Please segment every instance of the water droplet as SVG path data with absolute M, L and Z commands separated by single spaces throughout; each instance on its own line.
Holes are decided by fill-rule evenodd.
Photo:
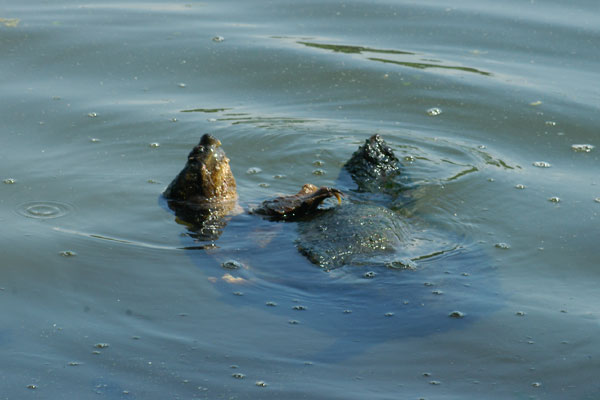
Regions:
M 554 203 L 559 203 L 561 201 L 559 197 L 553 196 L 555 197 L 551 197 L 547 200 Z
M 317 169 L 312 172 L 314 176 L 315 175 L 320 176 L 325 174 L 326 172 L 323 170 L 321 169 Z
M 375 277 L 376 275 L 377 274 L 373 271 L 369 271 L 363 274 L 364 279 L 365 278 L 370 279 Z
M 430 116 L 436 116 L 441 114 L 442 112 L 442 110 L 440 108 L 434 107 L 427 110 L 427 114 Z
M 149 146 L 152 148 L 156 148 L 160 147 L 160 144 L 156 142 L 152 142 L 154 143 L 150 143 Z
M 246 172 L 246 173 L 251 175 L 260 173 L 261 171 L 262 173 L 262 169 L 258 167 L 250 167 Z
M 510 245 L 508 243 L 500 242 L 501 243 L 496 243 L 495 246 L 496 248 L 506 250 L 506 249 L 510 249 Z
M 571 146 L 572 150 L 573 150 L 577 152 L 584 152 L 588 153 L 592 151 L 593 150 L 595 146 L 590 144 L 574 144 Z
M 20 204 L 16 209 L 17 213 L 25 217 L 43 219 L 49 219 L 61 217 L 67 215 L 73 210 L 72 206 L 66 203 L 51 201 L 44 201 L 40 202 L 29 202 Z
M 16 180 L 12 178 L 7 178 L 6 180 L 5 178 L 3 182 L 6 184 L 12 184 L 16 183 Z
M 212 41 L 217 42 L 219 43 L 224 41 L 225 39 L 224 37 L 220 36 L 216 36 L 212 38 Z
M 525 189 L 526 187 L 526 186 L 522 184 L 519 184 L 515 185 L 515 188 L 518 189 Z
M 244 379 L 245 377 L 245 375 L 241 373 L 235 373 L 231 375 L 233 376 L 231 377 L 233 377 L 237 379 Z
M 87 114 L 87 116 L 93 118 L 97 117 L 97 113 L 95 112 L 91 112 Z
M 241 263 L 235 260 L 227 260 L 221 264 L 222 268 L 227 269 L 239 269 L 244 267 L 245 266 Z
M 456 311 L 452 311 L 449 315 L 449 317 L 454 318 L 460 319 L 465 317 L 465 314 L 463 312 L 454 310 Z
M 70 250 L 65 250 L 67 251 L 62 251 L 59 253 L 61 256 L 68 257 L 76 256 L 76 254 L 75 252 Z
M 539 168 L 550 168 L 551 166 L 551 164 L 547 162 L 543 161 L 535 161 L 537 162 L 533 162 L 532 165 Z

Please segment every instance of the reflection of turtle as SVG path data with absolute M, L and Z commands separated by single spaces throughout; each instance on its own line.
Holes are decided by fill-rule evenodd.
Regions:
M 363 263 L 366 257 L 395 253 L 402 245 L 404 230 L 403 223 L 398 215 L 387 208 L 369 201 L 367 193 L 376 193 L 378 203 L 390 198 L 402 189 L 397 181 L 400 174 L 399 162 L 391 149 L 379 135 L 373 135 L 353 155 L 345 165 L 345 169 L 357 185 L 359 194 L 356 199 L 350 198 L 339 207 L 326 210 L 319 209 L 319 205 L 327 198 L 334 196 L 341 202 L 341 190 L 325 187 L 318 188 L 311 184 L 304 185 L 298 193 L 265 201 L 251 212 L 278 220 L 293 220 L 299 222 L 300 236 L 297 242 L 298 249 L 313 262 L 326 270 L 349 264 Z M 195 237 L 204 240 L 215 240 L 225 226 L 225 215 L 235 212 L 237 197 L 235 180 L 229 166 L 229 161 L 221 147 L 221 142 L 207 133 L 192 151 L 184 168 L 163 193 L 178 218 L 189 226 Z

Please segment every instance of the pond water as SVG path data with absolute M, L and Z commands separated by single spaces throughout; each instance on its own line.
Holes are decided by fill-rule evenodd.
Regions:
M 0 399 L 165 399 L 458 399 L 596 399 L 600 390 L 600 303 L 598 299 L 600 216 L 599 140 L 600 14 L 596 1 L 516 0 L 503 1 L 307 1 L 103 2 L 0 1 L 0 86 L 1 90 L 0 211 L 2 254 L 0 273 Z M 344 161 L 374 132 L 383 136 L 400 158 L 412 186 L 400 211 L 421 242 L 433 243 L 414 271 L 378 268 L 374 279 L 364 279 L 361 267 L 324 272 L 296 251 L 297 225 L 277 223 L 244 213 L 231 218 L 215 248 L 201 248 L 161 202 L 160 193 L 184 165 L 188 153 L 206 131 L 218 137 L 231 161 L 242 206 L 249 207 L 276 194 L 296 192 L 304 183 L 335 186 Z M 245 268 L 224 271 L 220 263 L 233 258 Z M 450 318 L 452 311 L 464 312 L 464 318 Z

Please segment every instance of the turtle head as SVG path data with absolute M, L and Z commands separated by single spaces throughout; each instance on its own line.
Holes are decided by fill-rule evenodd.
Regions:
M 236 183 L 229 165 L 229 160 L 221 147 L 221 142 L 210 134 L 205 134 L 189 154 L 186 165 L 176 178 L 172 181 L 163 194 L 169 200 L 198 204 L 207 204 L 207 206 L 214 206 L 224 202 L 235 201 L 237 198 Z

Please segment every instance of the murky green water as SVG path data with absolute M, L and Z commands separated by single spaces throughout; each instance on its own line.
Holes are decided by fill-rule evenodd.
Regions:
M 368 399 L 596 399 L 598 393 L 600 306 L 598 301 L 599 133 L 600 10 L 595 1 L 414 2 L 382 1 L 306 1 L 291 3 L 259 1 L 182 2 L 0 2 L 0 137 L 0 209 L 2 261 L 0 271 L 0 399 L 46 398 Z M 195 244 L 159 201 L 160 193 L 184 164 L 187 153 L 207 131 L 220 138 L 230 159 L 243 205 L 249 206 L 277 193 L 296 192 L 302 184 L 335 185 L 342 164 L 369 135 L 379 132 L 395 150 L 415 186 L 403 211 L 412 230 L 451 251 L 420 261 L 416 271 L 379 270 L 375 279 L 363 279 L 359 270 L 325 274 L 295 251 L 296 227 L 243 214 L 232 218 L 214 250 L 183 250 Z M 249 268 L 225 272 L 220 262 L 234 258 Z M 251 282 L 243 284 L 221 278 L 227 273 Z M 458 320 L 447 315 L 455 309 L 467 314 Z

